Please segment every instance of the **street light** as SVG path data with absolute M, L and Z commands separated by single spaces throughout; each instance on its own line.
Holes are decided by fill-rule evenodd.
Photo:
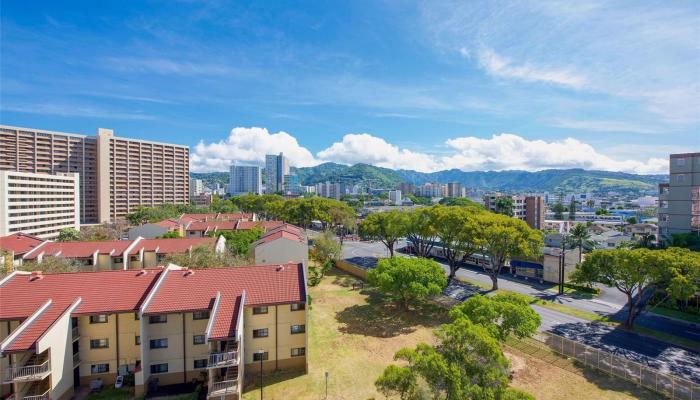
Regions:
M 328 383 L 329 373 L 327 370 L 325 373 L 325 396 L 324 400 L 327 400 L 328 390 Z
M 561 246 L 561 253 L 559 257 L 559 295 L 563 295 L 564 293 L 565 259 L 565 252 L 566 254 L 565 246 L 569 240 L 569 235 L 562 233 Z
M 263 400 L 263 366 L 264 354 L 265 354 L 264 350 L 259 350 L 255 353 L 259 355 L 260 363 L 260 399 Z

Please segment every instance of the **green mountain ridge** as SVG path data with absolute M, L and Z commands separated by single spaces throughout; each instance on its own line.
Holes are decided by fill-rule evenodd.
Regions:
M 312 167 L 294 168 L 303 185 L 311 185 L 322 182 L 345 182 L 351 184 L 362 182 L 368 183 L 374 188 L 393 188 L 403 181 L 418 185 L 428 182 L 436 182 L 440 183 L 457 182 L 469 188 L 478 188 L 484 190 L 550 192 L 605 192 L 609 191 L 628 192 L 636 192 L 655 191 L 659 183 L 668 181 L 668 175 L 642 175 L 618 172 L 577 169 L 550 169 L 533 172 L 516 170 L 500 171 L 471 171 L 467 172 L 456 169 L 426 173 L 409 170 L 395 170 L 364 164 L 346 165 L 334 163 L 325 163 Z M 191 173 L 192 177 L 211 182 L 228 183 L 228 173 Z

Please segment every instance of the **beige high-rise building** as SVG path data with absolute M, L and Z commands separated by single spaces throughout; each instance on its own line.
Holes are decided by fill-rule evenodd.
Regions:
M 82 223 L 93 223 L 113 221 L 123 217 L 140 205 L 151 206 L 167 203 L 184 204 L 189 203 L 189 147 L 185 146 L 117 137 L 109 129 L 99 129 L 97 135 L 91 136 L 0 125 L 0 170 L 53 174 L 67 172 L 79 174 L 80 188 L 80 219 Z

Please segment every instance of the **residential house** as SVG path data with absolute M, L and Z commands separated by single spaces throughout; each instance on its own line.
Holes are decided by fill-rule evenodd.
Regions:
M 305 234 L 303 230 L 293 225 L 286 224 L 267 231 L 259 240 L 251 244 L 251 254 L 254 258 L 256 264 L 272 264 L 292 262 L 301 262 L 305 267 L 308 263 L 308 242 Z
M 22 257 L 27 253 L 45 241 L 35 236 L 25 234 L 20 232 L 8 236 L 0 237 L 0 266 L 4 266 L 5 270 L 11 271 L 22 263 Z

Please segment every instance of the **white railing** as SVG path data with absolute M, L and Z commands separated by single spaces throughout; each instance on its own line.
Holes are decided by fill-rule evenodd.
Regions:
M 49 394 L 50 390 L 46 390 L 43 394 L 37 395 L 27 396 L 23 396 L 23 400 L 48 400 L 50 399 L 50 395 Z
M 6 381 L 11 381 L 16 379 L 29 378 L 36 376 L 38 377 L 50 371 L 50 360 L 46 360 L 44 363 L 37 365 L 27 365 L 20 367 L 14 367 L 7 370 L 6 375 Z
M 74 367 L 80 363 L 80 353 L 77 353 L 73 354 L 73 365 Z
M 72 328 L 72 339 L 74 340 L 80 337 L 79 329 L 78 326 Z
M 230 394 L 237 393 L 237 380 L 227 380 L 223 381 L 214 383 L 209 387 L 208 396 L 224 396 Z
M 238 355 L 237 351 L 231 351 L 229 352 L 217 353 L 213 353 L 209 355 L 208 363 L 207 368 L 215 368 L 219 367 L 237 365 L 238 361 Z

